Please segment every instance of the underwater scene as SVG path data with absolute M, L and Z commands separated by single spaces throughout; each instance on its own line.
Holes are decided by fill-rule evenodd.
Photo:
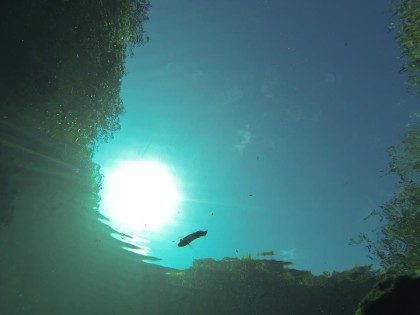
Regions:
M 319 315 L 420 314 L 420 0 L 353 1 L 335 0 L 54 0 L 3 0 L 0 5 L 0 315 L 68 315 L 166 314 Z

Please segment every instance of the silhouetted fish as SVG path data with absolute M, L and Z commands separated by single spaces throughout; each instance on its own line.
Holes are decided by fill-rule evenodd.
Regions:
M 178 247 L 183 247 L 189 244 L 194 240 L 198 238 L 206 235 L 208 231 L 197 231 L 193 233 L 192 233 L 181 239 L 179 243 L 178 242 Z

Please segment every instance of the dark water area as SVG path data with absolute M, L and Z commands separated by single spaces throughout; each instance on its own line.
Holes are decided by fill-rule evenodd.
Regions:
M 126 73 L 125 62 L 132 54 L 134 46 L 144 44 L 148 41 L 141 24 L 146 21 L 150 3 L 144 0 L 128 1 L 3 1 L 0 5 L 0 215 L 0 315 L 41 314 L 102 314 L 231 314 L 348 315 L 355 314 L 361 302 L 376 284 L 380 293 L 397 291 L 397 296 L 404 295 L 405 300 L 391 300 L 391 304 L 417 306 L 410 294 L 419 292 L 418 277 L 399 278 L 381 282 L 388 277 L 371 266 L 359 265 L 345 271 L 316 274 L 295 268 L 292 262 L 276 259 L 271 249 L 256 256 L 194 259 L 191 268 L 177 269 L 150 263 L 153 258 L 122 250 L 121 242 L 111 237 L 112 229 L 101 222 L 102 216 L 99 211 L 103 176 L 100 166 L 92 160 L 99 144 L 111 140 L 121 127 L 119 117 L 125 110 L 120 93 L 122 79 Z M 337 79 L 332 74 L 328 74 L 328 84 Z M 220 234 L 217 242 L 221 244 L 227 240 Z M 247 199 L 254 198 L 253 192 L 247 192 Z M 400 314 L 415 314 L 405 309 Z M 358 314 L 379 314 L 372 311 Z M 380 295 L 371 294 L 373 300 Z

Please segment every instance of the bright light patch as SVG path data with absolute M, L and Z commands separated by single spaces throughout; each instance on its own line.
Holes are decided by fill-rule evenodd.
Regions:
M 175 179 L 168 168 L 162 164 L 152 161 L 124 161 L 119 164 L 110 172 L 105 174 L 102 193 L 102 214 L 110 220 L 109 224 L 115 229 L 121 232 L 128 233 L 137 233 L 143 230 L 157 230 L 163 227 L 171 218 L 181 197 L 177 189 L 177 184 Z

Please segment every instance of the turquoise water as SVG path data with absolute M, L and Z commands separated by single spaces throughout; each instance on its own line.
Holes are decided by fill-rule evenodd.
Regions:
M 350 239 L 379 227 L 378 218 L 364 220 L 372 211 L 392 197 L 399 181 L 396 175 L 385 175 L 390 161 L 387 147 L 400 144 L 407 129 L 418 121 L 418 97 L 406 92 L 407 75 L 399 72 L 402 62 L 394 33 L 387 29 L 393 18 L 387 2 L 373 1 L 248 1 L 154 0 L 143 28 L 148 40 L 133 50 L 134 55 L 125 59 L 125 74 L 120 81 L 108 79 L 120 69 L 113 66 L 112 52 L 119 47 L 100 46 L 107 38 L 117 38 L 124 22 L 104 19 L 118 14 L 113 2 L 73 1 L 32 3 L 28 1 L 5 2 L 0 27 L 2 39 L 1 66 L 4 72 L 0 92 L 1 117 L 0 126 L 0 314 L 354 314 L 360 301 L 378 280 L 379 261 L 370 259 L 368 249 L 362 245 L 349 245 Z M 120 117 L 121 128 L 107 142 L 99 141 L 102 123 L 119 109 L 104 106 L 115 90 L 119 91 L 126 112 Z M 105 33 L 95 33 L 97 24 Z
M 151 255 L 163 258 L 162 265 L 187 269 L 195 258 L 240 257 L 266 251 L 274 251 L 276 259 L 292 261 L 296 267 L 317 272 L 349 269 L 356 264 L 369 264 L 366 250 L 361 246 L 348 246 L 349 239 L 375 226 L 376 221 L 362 221 L 375 208 L 392 196 L 396 177 L 384 176 L 389 160 L 386 148 L 400 141 L 411 113 L 416 109 L 416 99 L 407 94 L 404 85 L 405 77 L 398 73 L 400 62 L 394 39 L 387 26 L 390 16 L 386 3 L 342 2 L 326 1 L 321 4 L 307 1 L 289 2 L 264 1 L 250 2 L 161 1 L 154 4 L 150 12 L 150 20 L 144 25 L 151 41 L 135 50 L 135 57 L 127 60 L 127 76 L 123 79 L 122 92 L 126 108 L 121 130 L 110 143 L 100 146 L 94 160 L 111 171 L 115 164 L 122 160 L 149 160 L 161 162 L 173 171 L 183 196 L 172 219 L 158 233 L 145 231 L 139 236 L 150 240 Z M 208 235 L 181 251 L 172 242 L 196 230 L 209 230 Z

